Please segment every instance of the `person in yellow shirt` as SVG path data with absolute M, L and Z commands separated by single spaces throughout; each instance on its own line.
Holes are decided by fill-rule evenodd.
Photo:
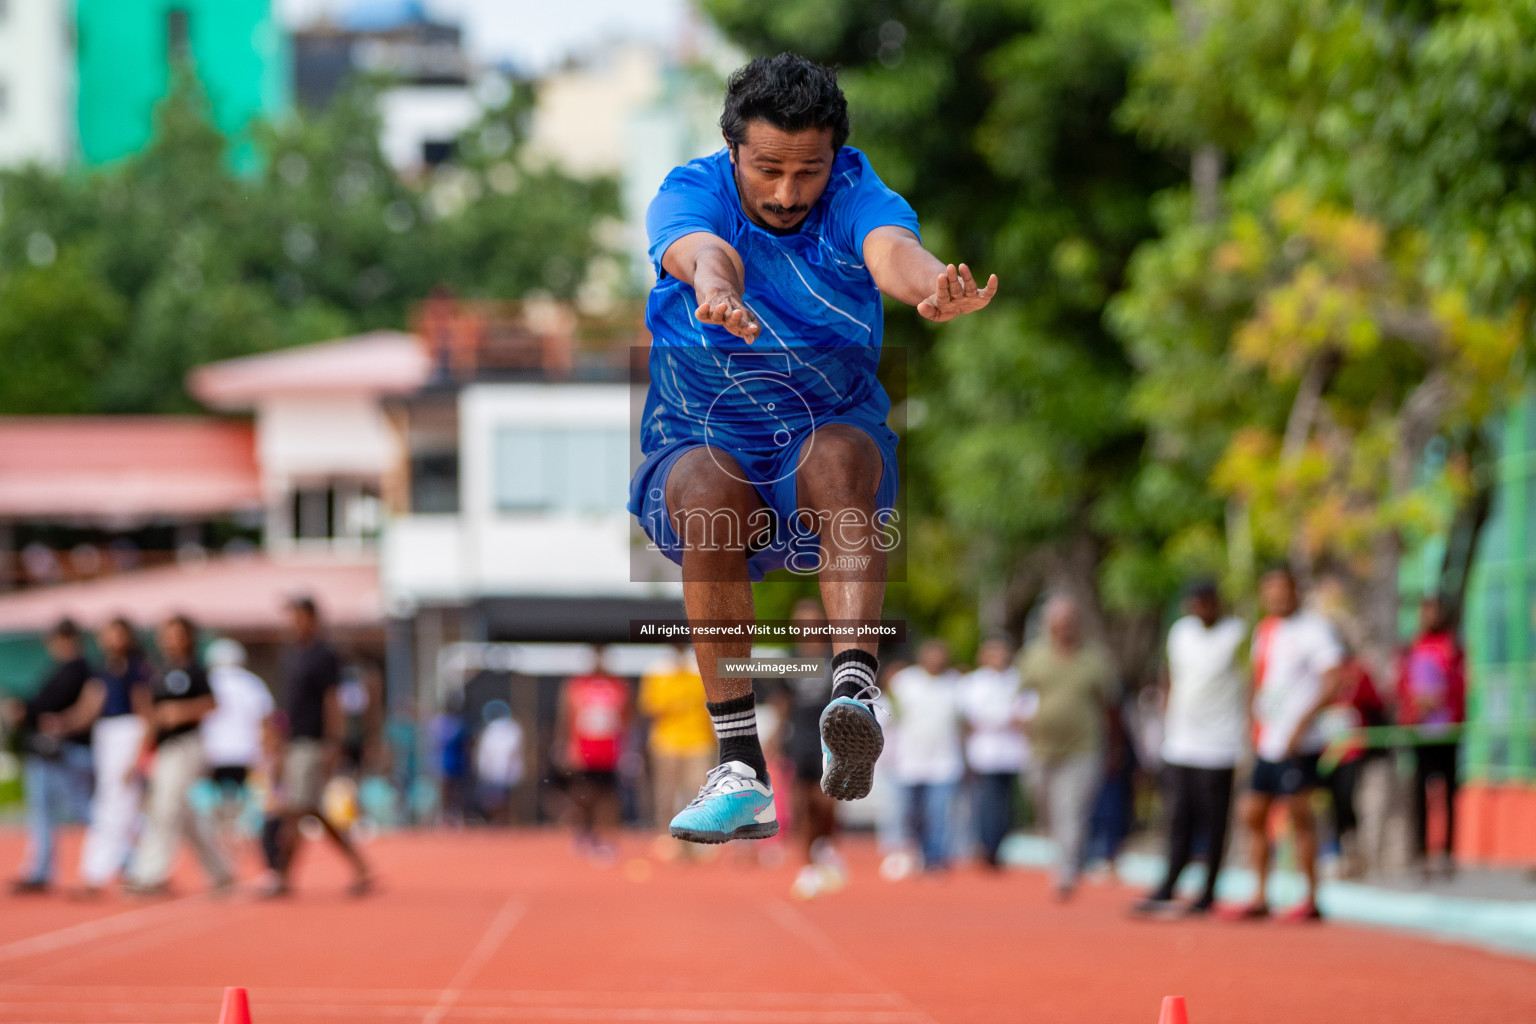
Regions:
M 666 822 L 690 801 L 702 785 L 716 758 L 716 741 L 701 676 L 692 649 L 678 648 L 666 659 L 655 664 L 642 676 L 638 701 L 640 711 L 650 719 L 649 744 L 656 820 Z

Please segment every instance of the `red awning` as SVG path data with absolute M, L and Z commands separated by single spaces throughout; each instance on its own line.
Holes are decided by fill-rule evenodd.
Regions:
M 82 520 L 113 523 L 158 518 L 206 517 L 260 505 L 261 499 L 252 425 L 198 416 L 42 417 L 0 417 L 0 517 Z
M 276 559 L 255 555 L 212 558 L 198 563 L 149 568 L 91 580 L 0 594 L 0 633 L 44 632 L 62 617 L 72 617 L 81 625 L 93 629 L 117 614 L 147 626 L 179 612 L 188 615 L 202 627 L 237 632 L 276 630 L 286 625 L 286 602 L 297 596 L 311 596 L 327 623 L 341 628 L 376 628 L 384 622 L 384 607 L 376 563 L 371 560 L 299 556 Z

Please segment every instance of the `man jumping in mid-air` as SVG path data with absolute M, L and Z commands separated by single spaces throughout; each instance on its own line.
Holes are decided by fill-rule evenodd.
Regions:
M 749 657 L 751 638 L 707 639 L 700 625 L 754 621 L 751 581 L 776 568 L 818 573 L 826 615 L 834 622 L 879 620 L 897 487 L 894 434 L 885 423 L 891 403 L 876 376 L 883 324 L 882 294 L 915 307 L 927 319 L 942 322 L 985 307 L 997 290 L 996 276 L 980 289 L 965 264 L 947 266 L 923 248 L 912 208 L 881 182 L 862 153 L 844 145 L 849 132 L 848 108 L 833 71 L 789 53 L 753 61 L 730 77 L 721 122 L 726 148 L 672 171 L 647 213 L 650 254 L 660 279 L 648 298 L 647 323 L 653 337 L 641 446 L 646 457 L 631 483 L 630 507 L 653 544 L 681 565 L 685 602 L 719 747 L 719 761 L 697 797 L 670 824 L 674 837 L 704 843 L 772 836 L 778 829 L 764 756 L 758 739 L 750 678 L 720 675 L 717 660 Z M 821 718 L 824 792 L 843 801 L 866 796 L 884 739 L 873 711 L 876 639 L 833 639 L 832 699 Z

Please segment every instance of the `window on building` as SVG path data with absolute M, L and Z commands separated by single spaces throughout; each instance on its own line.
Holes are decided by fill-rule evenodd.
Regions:
M 453 514 L 459 512 L 459 461 L 457 452 L 451 450 L 439 452 L 416 452 L 412 454 L 410 475 L 412 512 L 422 514 Z
M 332 536 L 332 513 L 331 504 L 332 494 L 328 487 L 299 488 L 292 496 L 293 506 L 292 522 L 294 536 L 299 539 L 324 539 Z
M 429 140 L 423 142 L 421 147 L 423 164 L 430 167 L 435 167 L 450 160 L 455 154 L 456 146 L 453 140 Z
M 167 54 L 171 60 L 184 60 L 190 55 L 190 20 L 188 11 L 183 8 L 171 8 L 166 15 Z
M 629 473 L 629 438 L 625 428 L 505 426 L 495 433 L 494 497 L 497 511 L 516 513 L 554 512 L 572 514 L 621 512 L 626 504 Z
M 382 509 L 376 487 L 363 482 L 342 480 L 295 488 L 291 500 L 291 530 L 293 538 L 302 541 L 366 540 L 377 537 L 381 525 Z

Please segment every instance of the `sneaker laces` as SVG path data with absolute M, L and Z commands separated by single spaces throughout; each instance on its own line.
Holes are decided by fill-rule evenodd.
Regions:
M 708 773 L 705 781 L 698 794 L 687 806 L 692 807 L 700 804 L 709 797 L 738 790 L 745 787 L 745 778 L 732 770 L 727 762 L 718 765 Z
M 853 699 L 865 705 L 878 718 L 884 716 L 889 717 L 889 710 L 878 702 L 884 693 L 877 684 L 868 684 L 853 695 Z

